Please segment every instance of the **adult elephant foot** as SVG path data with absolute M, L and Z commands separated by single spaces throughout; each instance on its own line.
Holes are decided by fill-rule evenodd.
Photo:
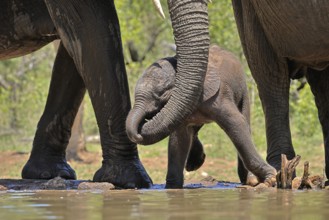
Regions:
M 65 158 L 56 156 L 51 156 L 45 157 L 44 155 L 37 158 L 30 158 L 24 167 L 22 171 L 22 178 L 25 179 L 51 179 L 57 177 L 61 177 L 65 179 L 76 179 L 76 174 L 75 172 L 66 161 Z
M 102 163 L 102 167 L 96 172 L 94 176 L 93 181 L 98 182 L 108 182 L 113 184 L 117 187 L 122 188 L 128 188 L 132 189 L 137 188 L 150 188 L 153 183 L 151 179 L 144 168 L 138 156 L 130 159 L 114 158 L 104 159 Z

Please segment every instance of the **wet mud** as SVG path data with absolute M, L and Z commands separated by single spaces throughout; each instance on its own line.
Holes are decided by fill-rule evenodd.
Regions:
M 10 190 L 21 191 L 26 190 L 30 191 L 37 190 L 106 190 L 121 189 L 116 187 L 110 183 L 100 183 L 94 182 L 87 180 L 66 180 L 57 176 L 56 178 L 49 180 L 39 180 L 17 179 L 0 179 L 0 191 Z M 222 181 L 218 181 L 210 177 L 200 181 L 188 181 L 184 186 L 185 189 L 196 189 L 200 188 L 219 189 L 232 189 L 237 187 L 242 184 L 237 183 Z M 149 189 L 157 190 L 161 190 L 165 188 L 165 184 L 155 184 Z

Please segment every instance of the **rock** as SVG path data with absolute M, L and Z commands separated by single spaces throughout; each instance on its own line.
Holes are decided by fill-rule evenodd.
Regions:
M 78 185 L 78 190 L 109 190 L 115 189 L 115 186 L 113 184 L 105 182 L 83 182 Z
M 302 180 L 302 178 L 300 177 L 295 177 L 292 182 L 292 189 L 298 189 L 300 187 Z
M 42 184 L 42 188 L 48 190 L 66 190 L 68 187 L 67 180 L 64 179 L 60 177 L 56 177 L 52 179 L 51 179 L 45 183 Z
M 269 186 L 264 183 L 260 183 L 254 187 L 256 188 L 254 189 L 262 189 L 269 188 Z
M 0 185 L 0 191 L 4 191 L 8 190 L 7 187 L 6 187 L 2 185 Z
M 207 176 L 203 179 L 201 181 L 210 182 L 214 183 L 212 182 L 218 182 L 216 179 L 209 175 Z

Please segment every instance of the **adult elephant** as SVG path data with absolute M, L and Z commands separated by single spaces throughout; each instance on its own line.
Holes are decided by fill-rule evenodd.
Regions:
M 70 136 L 72 124 L 85 91 L 89 92 L 99 128 L 103 155 L 102 167 L 94 175 L 94 181 L 108 181 L 120 187 L 130 188 L 141 187 L 149 187 L 152 182 L 141 163 L 139 159 L 136 145 L 128 139 L 125 130 L 125 119 L 131 107 L 122 50 L 119 24 L 113 0 L 33 0 L 5 0 L 0 2 L 0 59 L 6 59 L 27 54 L 38 49 L 56 39 L 62 39 L 55 62 L 47 101 L 44 112 L 38 124 L 30 157 L 23 169 L 22 178 L 43 179 L 48 179 L 58 176 L 70 179 L 76 179 L 75 171 L 66 163 L 65 152 Z M 207 64 L 209 42 L 207 9 L 205 1 L 186 0 L 182 1 L 167 0 L 172 19 L 176 41 L 180 55 L 178 59 L 179 81 L 188 78 L 193 78 L 194 86 L 178 83 L 172 99 L 177 99 L 178 95 L 188 87 L 201 88 L 202 83 Z M 175 112 L 169 112 L 171 108 L 176 109 L 191 109 L 186 111 L 185 115 L 192 110 L 196 103 L 184 99 L 179 105 L 174 101 L 168 101 L 171 103 L 162 116 L 167 113 L 171 115 L 167 121 L 178 121 Z M 186 92 L 186 96 L 198 98 L 200 90 Z M 198 70 L 196 76 L 187 73 L 194 68 Z M 184 66 L 187 61 L 191 67 Z M 169 128 L 166 122 L 163 127 Z M 186 43 L 187 38 L 191 41 Z
M 329 2 L 324 0 L 316 1 L 301 0 L 297 2 L 292 0 L 280 0 L 276 1 L 268 0 L 232 0 L 238 30 L 244 51 L 246 57 L 253 76 L 257 84 L 266 120 L 267 152 L 267 161 L 278 170 L 280 168 L 281 160 L 281 154 L 286 154 L 289 160 L 296 155 L 292 145 L 289 121 L 289 94 L 290 80 L 305 74 L 313 92 L 324 137 L 325 149 L 326 175 L 329 176 L 329 53 L 329 18 L 328 14 L 329 8 Z M 185 82 L 189 87 L 189 82 L 199 78 L 189 78 Z M 141 130 L 141 136 L 145 130 L 146 124 Z
M 285 1 L 272 1 L 268 0 L 258 1 L 251 0 L 245 1 L 233 0 L 233 6 L 240 37 L 244 51 L 246 57 L 253 76 L 257 84 L 265 115 L 267 142 L 267 161 L 278 170 L 280 168 L 281 160 L 281 154 L 286 154 L 289 160 L 296 156 L 292 145 L 290 128 L 289 123 L 289 96 L 290 80 L 301 76 L 306 75 L 312 91 L 314 95 L 324 136 L 325 146 L 326 175 L 329 176 L 329 141 L 328 143 L 329 121 L 329 86 L 329 34 L 327 24 L 329 24 L 328 9 L 329 11 L 329 2 L 325 1 L 299 1 L 297 5 L 296 2 L 291 0 Z

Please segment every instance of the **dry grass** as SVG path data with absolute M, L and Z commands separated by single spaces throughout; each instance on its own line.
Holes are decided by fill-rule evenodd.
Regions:
M 186 180 L 200 180 L 209 175 L 218 180 L 232 181 L 235 182 L 239 181 L 236 171 L 236 159 L 227 159 L 227 157 L 215 156 L 208 155 L 204 164 L 198 171 L 187 173 L 186 171 L 185 176 Z M 165 181 L 167 166 L 167 157 L 166 142 L 163 142 L 156 146 L 140 147 L 139 149 L 140 157 L 147 171 L 155 183 L 164 183 Z M 10 151 L 0 152 L 0 178 L 4 179 L 5 178 L 19 179 L 22 168 L 28 159 L 29 155 L 28 153 L 21 153 Z M 98 147 L 90 146 L 88 152 L 82 155 L 83 161 L 69 161 L 70 165 L 75 169 L 79 179 L 92 179 L 94 172 L 101 167 L 101 153 Z M 323 145 L 298 151 L 296 152 L 302 156 L 301 164 L 297 167 L 297 175 L 302 176 L 302 165 L 307 159 L 310 163 L 310 169 L 311 175 L 315 174 L 322 175 L 324 166 Z M 218 151 L 215 155 L 222 155 Z M 205 150 L 207 155 L 207 147 Z M 231 158 L 235 158 L 233 155 Z

